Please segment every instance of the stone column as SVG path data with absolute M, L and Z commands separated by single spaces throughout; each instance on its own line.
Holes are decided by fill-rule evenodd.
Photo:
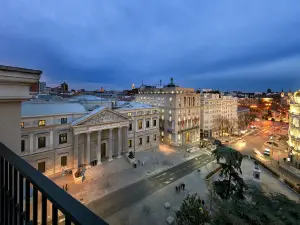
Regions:
M 110 130 L 109 128 L 109 157 L 108 161 L 112 161 L 113 160 L 112 155 L 113 151 L 112 146 L 113 148 L 112 143 L 112 129 L 113 131 L 112 127 Z
M 29 148 L 31 155 L 34 151 L 34 142 L 33 133 L 31 133 L 29 134 L 30 138 L 30 146 Z
M 125 129 L 125 139 L 124 137 L 125 141 L 125 145 L 123 149 L 125 150 L 123 151 L 127 153 L 128 151 L 128 128 L 130 127 L 126 126 Z
M 49 140 L 49 145 L 50 149 L 53 149 L 53 130 L 50 131 Z
M 74 151 L 74 164 L 73 166 L 76 170 L 78 167 L 79 162 L 78 155 L 78 135 L 74 135 L 74 147 L 73 145 Z
M 101 159 L 101 138 L 102 130 L 99 130 L 98 132 L 97 147 L 97 163 L 98 165 L 102 164 Z
M 86 161 L 87 167 L 90 163 L 90 144 L 91 146 L 90 141 L 90 137 L 91 133 L 89 132 L 85 134 L 87 135 L 86 149 Z
M 123 157 L 121 156 L 122 146 L 122 138 L 121 133 L 122 127 L 119 127 L 118 130 L 118 158 L 119 158 Z

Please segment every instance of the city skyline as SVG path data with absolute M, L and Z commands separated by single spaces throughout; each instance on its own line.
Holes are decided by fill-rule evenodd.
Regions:
M 159 82 L 168 83 L 170 77 L 174 77 L 175 82 L 181 86 L 197 88 L 211 88 L 225 90 L 264 91 L 268 88 L 279 91 L 297 90 L 300 85 L 300 69 L 299 65 L 300 55 L 300 32 L 296 30 L 300 23 L 300 3 L 295 1 L 291 4 L 275 1 L 254 2 L 248 3 L 234 2 L 217 4 L 193 1 L 188 4 L 177 1 L 167 1 L 163 3 L 155 1 L 145 3 L 139 2 L 122 4 L 110 1 L 91 1 L 83 2 L 65 1 L 58 6 L 56 1 L 39 3 L 38 1 L 18 2 L 4 1 L 0 10 L 0 64 L 40 69 L 44 72 L 42 78 L 46 83 L 55 85 L 65 80 L 70 84 L 70 88 L 98 89 L 102 86 L 108 89 L 128 89 L 133 82 L 137 86 L 143 82 L 151 85 Z

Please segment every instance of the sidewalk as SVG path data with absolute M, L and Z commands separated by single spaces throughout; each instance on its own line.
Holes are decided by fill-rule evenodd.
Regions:
M 140 152 L 135 153 L 137 161 L 140 160 L 140 164 L 137 168 L 133 168 L 133 165 L 128 163 L 126 157 L 119 159 L 115 159 L 110 162 L 105 162 L 101 165 L 90 168 L 86 172 L 86 179 L 83 183 L 75 184 L 74 181 L 66 177 L 55 178 L 53 181 L 61 187 L 67 183 L 69 188 L 68 193 L 85 204 L 89 202 L 102 197 L 112 192 L 144 178 L 148 177 L 193 158 L 200 156 L 205 153 L 210 153 L 206 150 L 202 150 L 192 153 L 188 153 L 185 147 L 171 147 L 167 145 L 160 145 L 159 149 Z M 141 165 L 143 161 L 145 165 Z

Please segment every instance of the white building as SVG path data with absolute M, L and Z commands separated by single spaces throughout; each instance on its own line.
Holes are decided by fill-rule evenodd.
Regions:
M 288 142 L 289 148 L 289 154 L 292 158 L 291 162 L 296 168 L 300 169 L 300 91 L 296 91 L 298 92 L 295 92 L 294 96 L 289 96 L 291 97 L 289 115 L 289 138 Z
M 212 137 L 216 136 L 215 128 L 216 124 L 216 118 L 225 118 L 233 122 L 237 122 L 237 99 L 234 97 L 221 95 L 217 93 L 201 93 L 200 96 L 201 114 L 200 120 L 201 138 Z
M 139 94 L 136 95 L 136 101 L 142 103 L 149 104 L 160 109 L 160 130 L 161 142 L 163 142 L 171 145 L 178 146 L 187 143 L 191 143 L 199 141 L 200 135 L 199 129 L 200 123 L 200 109 L 199 94 L 196 94 L 193 88 L 186 88 L 178 87 L 173 84 L 173 80 L 171 78 L 171 83 L 163 88 L 151 87 L 141 87 Z
M 83 105 L 79 103 L 62 101 L 58 102 L 52 102 L 30 101 L 22 104 L 22 110 L 21 129 L 22 135 L 21 146 L 19 154 L 40 171 L 47 175 L 55 174 L 62 171 L 62 169 L 73 169 L 83 164 L 93 166 L 99 164 L 105 160 L 111 161 L 115 158 L 119 158 L 125 153 L 129 151 L 141 151 L 157 147 L 159 139 L 159 119 L 158 108 L 153 107 L 142 104 L 132 103 L 125 104 L 120 106 L 116 109 L 112 109 L 102 106 L 96 108 L 92 111 L 87 111 Z
M 45 93 L 46 91 L 46 82 L 40 82 L 39 85 L 39 92 L 41 93 Z

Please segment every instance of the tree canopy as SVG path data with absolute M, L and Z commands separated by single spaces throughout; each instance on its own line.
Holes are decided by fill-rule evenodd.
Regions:
M 261 188 L 255 186 L 251 186 L 246 190 L 244 199 L 216 200 L 216 206 L 212 218 L 212 224 L 219 225 L 219 224 L 230 225 L 238 224 L 261 225 L 266 225 L 275 224 L 279 225 L 283 224 L 288 225 L 294 225 L 299 224 L 300 218 L 300 203 L 295 201 L 291 200 L 284 195 L 279 193 L 266 193 L 261 190 Z

